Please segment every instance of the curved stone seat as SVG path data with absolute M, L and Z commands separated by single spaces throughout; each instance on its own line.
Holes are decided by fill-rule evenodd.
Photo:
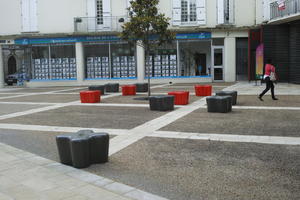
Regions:
M 64 134 L 56 136 L 56 141 L 61 162 L 62 163 L 67 165 L 71 165 L 76 168 L 84 168 L 96 163 L 103 163 L 108 162 L 109 138 L 108 133 L 95 133 L 91 130 L 81 130 L 76 133 L 70 134 Z
M 232 110 L 232 97 L 230 96 L 210 96 L 206 98 L 207 106 L 207 111 L 210 112 L 217 112 L 224 113 L 231 112 Z
M 174 110 L 174 96 L 170 95 L 160 95 L 156 96 L 150 96 L 149 98 L 150 110 L 165 111 Z
M 237 91 L 220 91 L 215 93 L 217 94 L 215 95 L 220 96 L 232 96 L 232 105 L 236 105 L 237 103 Z

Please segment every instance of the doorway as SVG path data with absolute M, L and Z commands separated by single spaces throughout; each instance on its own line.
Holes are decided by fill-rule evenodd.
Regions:
M 224 81 L 224 47 L 222 46 L 212 46 L 212 65 L 213 67 L 212 72 L 213 80 L 216 81 Z
M 8 60 L 8 72 L 9 76 L 11 74 L 13 74 L 17 72 L 17 69 L 16 60 L 14 56 L 10 56 Z
M 207 72 L 206 65 L 206 54 L 196 53 L 195 56 L 196 70 L 195 68 L 196 72 L 196 76 L 199 76 L 206 75 L 206 70 Z
M 239 81 L 243 81 L 248 80 L 248 38 L 237 38 L 236 43 L 236 72 L 237 80 Z M 254 59 L 254 63 L 256 62 Z M 254 57 L 255 59 L 255 54 Z

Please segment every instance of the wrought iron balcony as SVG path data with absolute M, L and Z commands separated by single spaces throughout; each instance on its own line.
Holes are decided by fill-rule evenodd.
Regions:
M 285 0 L 287 1 L 283 1 L 282 4 L 278 3 L 278 1 L 276 1 L 270 4 L 270 18 L 271 20 L 278 19 L 285 17 L 292 16 L 298 14 L 300 14 L 300 0 Z
M 128 18 L 123 16 L 114 16 L 112 17 L 78 17 L 74 18 L 74 32 L 121 32 L 123 23 L 128 21 Z

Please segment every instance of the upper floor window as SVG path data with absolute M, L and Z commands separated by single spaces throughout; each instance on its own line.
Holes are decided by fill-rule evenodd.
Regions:
M 97 23 L 98 25 L 103 24 L 103 4 L 102 0 L 97 0 L 96 5 L 96 11 Z
M 206 0 L 173 0 L 173 25 L 205 25 L 206 23 Z
M 196 11 L 196 0 L 181 0 L 181 21 L 184 22 L 196 22 L 197 18 Z
M 21 7 L 22 25 L 22 32 L 36 32 L 38 31 L 37 14 L 37 0 L 21 0 Z
M 218 13 L 217 14 L 217 23 L 220 24 L 233 24 L 234 22 L 234 0 L 217 0 Z

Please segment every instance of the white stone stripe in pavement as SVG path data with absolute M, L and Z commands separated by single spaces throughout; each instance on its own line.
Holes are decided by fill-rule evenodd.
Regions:
M 238 142 L 255 143 L 272 144 L 293 145 L 300 145 L 300 137 L 292 137 L 272 136 L 268 136 L 246 135 L 235 135 L 223 134 L 201 133 L 191 133 L 183 132 L 163 131 L 156 131 L 151 135 L 148 136 L 154 137 L 167 138 L 182 139 L 203 140 L 221 141 L 232 142 Z
M 56 132 L 68 132 L 66 133 L 78 132 L 76 131 L 87 129 L 92 130 L 95 132 L 106 132 L 110 134 L 111 135 L 123 135 L 128 134 L 128 130 L 126 129 L 121 129 L 97 128 L 93 128 L 87 127 L 89 128 L 83 127 L 64 127 L 56 126 L 36 125 L 30 125 L 16 124 L 0 123 L 0 129 L 15 130 L 20 130 L 39 131 Z
M 8 169 L 3 173 L 1 174 L 2 180 L 18 180 L 16 184 L 11 181 L 7 182 L 9 188 L 16 189 L 10 191 L 16 191 L 20 187 L 24 189 L 15 193 L 11 193 L 4 190 L 0 192 L 0 197 L 8 197 L 8 199 L 13 199 L 16 197 L 25 197 L 22 195 L 28 195 L 38 197 L 37 199 L 44 197 L 44 190 L 48 191 L 55 190 L 55 195 L 66 196 L 78 196 L 84 199 L 99 199 L 122 200 L 128 199 L 141 200 L 167 200 L 167 199 L 153 194 L 142 191 L 138 189 L 91 173 L 55 162 L 10 146 L 0 143 L 1 161 L 2 169 Z M 59 197 L 54 195 L 52 199 L 58 198 Z M 11 169 L 11 162 L 15 167 Z M 57 190 L 58 187 L 62 190 Z

